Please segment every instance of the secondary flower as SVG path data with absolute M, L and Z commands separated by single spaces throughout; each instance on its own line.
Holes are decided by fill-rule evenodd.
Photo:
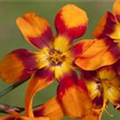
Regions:
M 5 112 L 9 114 L 10 115 L 5 116 L 1 116 L 0 119 L 1 120 L 52 120 L 48 117 L 42 117 L 44 116 L 38 117 L 32 117 L 25 115 L 20 115 L 17 111 L 16 113 L 15 109 L 7 106 L 8 107 L 4 106 L 6 107 L 2 107 L 2 108 Z M 27 109 L 26 110 L 27 112 Z
M 0 120 L 51 120 L 49 118 L 45 117 L 40 117 L 36 118 L 30 117 L 20 116 L 17 112 L 16 114 L 18 115 L 14 116 L 16 115 L 12 115 L 0 117 Z
M 33 112 L 35 117 L 42 117 L 42 116 L 50 118 L 50 120 L 60 120 L 65 116 L 66 116 L 65 112 L 64 112 L 60 103 L 58 99 L 56 98 L 58 97 L 54 97 L 45 103 L 39 106 L 38 108 L 34 109 L 34 111 Z
M 115 0 L 113 7 L 113 15 L 111 12 L 107 12 L 101 19 L 93 33 L 94 37 L 95 37 L 94 44 L 77 59 L 76 59 L 75 63 L 80 67 L 85 70 L 94 70 L 104 66 L 113 64 L 119 60 L 120 58 L 120 6 L 120 0 Z
M 59 102 L 56 97 L 54 97 L 45 103 L 41 105 L 34 110 L 34 117 L 32 117 L 25 115 L 21 115 L 21 114 L 17 112 L 17 108 L 11 108 L 7 106 L 8 107 L 4 106 L 6 107 L 2 107 L 5 112 L 9 114 L 10 115 L 0 117 L 0 120 L 61 120 L 65 115 L 65 114 L 62 109 L 60 104 L 59 103 Z M 27 109 L 26 110 L 27 112 Z
M 89 115 L 84 118 L 83 120 L 88 120 L 89 118 L 97 120 L 99 120 L 101 116 L 103 110 L 106 109 L 107 103 L 109 100 L 115 107 L 116 105 L 116 109 L 119 109 L 119 101 L 120 93 L 119 88 L 120 84 L 119 80 L 120 70 L 120 41 L 120 6 L 120 0 L 115 0 L 113 7 L 113 15 L 111 12 L 107 12 L 101 19 L 96 28 L 94 31 L 93 36 L 94 34 L 95 39 L 92 40 L 93 42 L 92 46 L 91 46 L 82 54 L 75 60 L 75 64 L 84 70 L 86 70 L 85 75 L 83 75 L 85 78 L 87 85 L 89 93 L 93 102 L 93 108 L 94 108 Z M 114 66 L 116 63 L 116 67 Z
M 32 101 L 35 94 L 40 90 L 46 87 L 53 82 L 55 77 L 58 81 L 59 85 L 57 91 L 57 98 L 60 102 L 60 104 L 64 110 L 66 115 L 70 116 L 72 118 L 76 118 L 85 116 L 89 112 L 91 108 L 91 103 L 87 91 L 85 84 L 80 80 L 75 71 L 74 60 L 83 52 L 90 46 L 91 46 L 94 41 L 84 40 L 75 44 L 71 44 L 73 40 L 81 36 L 85 33 L 88 20 L 86 13 L 83 10 L 72 4 L 68 4 L 61 9 L 56 16 L 55 21 L 55 25 L 57 32 L 57 36 L 53 38 L 53 34 L 49 23 L 45 19 L 39 16 L 32 12 L 27 13 L 17 19 L 17 24 L 23 35 L 28 42 L 39 49 L 37 52 L 31 52 L 25 49 L 21 49 L 15 50 L 10 53 L 4 58 L 0 64 L 0 75 L 7 83 L 11 83 L 21 81 L 19 80 L 24 80 L 30 76 L 30 81 L 28 85 L 26 97 L 25 108 L 29 111 L 26 111 L 26 115 L 30 116 L 34 116 L 32 108 Z
M 105 110 L 108 104 L 108 102 L 111 102 L 115 108 L 116 109 L 120 109 L 120 78 L 118 74 L 117 73 L 117 68 L 118 64 L 118 63 L 111 66 L 106 66 L 101 68 L 94 71 L 83 71 L 82 74 L 83 72 L 82 76 L 83 78 L 86 82 L 87 87 L 89 92 L 89 94 L 92 100 L 93 106 L 93 112 L 95 113 L 96 111 L 96 114 L 91 114 L 92 116 L 92 118 L 97 118 L 97 120 L 100 119 L 102 113 L 104 109 Z M 84 119 L 87 120 L 87 119 L 88 118 Z M 97 114 L 98 113 L 100 114 Z

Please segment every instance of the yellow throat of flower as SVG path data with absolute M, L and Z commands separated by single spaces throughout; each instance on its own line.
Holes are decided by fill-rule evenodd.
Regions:
M 47 66 L 61 66 L 63 63 L 72 64 L 72 51 L 70 49 L 71 45 L 69 41 L 69 39 L 64 36 L 60 36 L 56 37 L 52 44 L 50 45 L 52 46 L 47 47 L 49 46 L 46 46 L 36 54 L 39 65 L 39 69 L 40 68 Z
M 116 42 L 120 43 L 120 24 L 118 22 L 114 27 L 114 29 L 112 33 L 110 35 L 111 38 L 115 40 L 113 41 Z

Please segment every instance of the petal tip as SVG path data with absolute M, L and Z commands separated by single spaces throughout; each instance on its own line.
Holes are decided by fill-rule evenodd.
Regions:
M 86 12 L 80 8 L 73 4 L 68 4 L 66 5 L 62 8 L 61 9 L 56 16 L 55 20 L 55 24 L 58 34 L 65 34 L 67 35 L 72 39 L 79 37 L 80 37 L 85 33 L 87 24 L 88 22 L 88 18 Z

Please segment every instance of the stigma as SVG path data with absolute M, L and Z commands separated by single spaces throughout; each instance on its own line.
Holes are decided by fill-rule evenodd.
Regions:
M 65 54 L 60 51 L 53 49 L 51 49 L 53 50 L 49 52 L 49 56 L 48 59 L 50 63 L 54 66 L 56 66 L 60 65 L 65 61 L 66 57 L 67 56 L 63 55 Z

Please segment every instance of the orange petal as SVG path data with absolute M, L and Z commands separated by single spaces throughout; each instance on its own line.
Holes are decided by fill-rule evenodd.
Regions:
M 15 117 L 9 116 L 2 116 L 4 117 L 0 117 L 0 120 L 15 120 Z
M 25 109 L 26 115 L 31 117 L 35 116 L 33 114 L 32 105 L 33 99 L 36 93 L 41 90 L 43 89 L 52 83 L 54 79 L 53 71 L 49 71 L 51 70 L 47 68 L 44 68 L 37 70 L 31 78 L 27 88 L 27 90 L 25 102 Z
M 23 116 L 18 119 L 20 120 L 50 120 L 50 118 L 46 117 L 36 117 L 38 118 L 32 117 L 25 117 Z M 16 120 L 16 119 L 15 118 L 15 120 Z
M 96 111 L 92 110 L 88 115 L 82 118 L 82 120 L 101 120 L 101 113 L 103 112 L 99 111 Z
M 43 18 L 39 16 L 32 12 L 30 12 L 23 15 L 23 16 L 18 18 L 16 21 L 17 24 L 23 35 L 26 39 L 28 42 L 37 47 L 40 48 L 46 45 L 48 45 L 53 38 L 53 36 L 51 28 L 48 22 Z
M 25 116 L 18 117 L 6 116 L 2 117 L 0 117 L 0 120 L 51 120 L 47 117 L 39 117 L 35 118 L 31 117 L 23 117 Z
M 86 32 L 86 28 L 88 21 L 88 19 L 85 11 L 78 7 L 73 4 L 68 4 L 66 5 L 60 10 L 56 16 L 55 20 L 55 24 L 57 31 L 58 34 L 64 34 L 68 36 L 68 37 L 72 39 L 77 38 L 81 36 Z
M 36 68 L 37 67 L 36 60 L 34 53 L 31 52 L 25 49 L 17 49 L 19 50 L 15 50 L 10 53 L 6 55 L 0 63 L 0 76 L 5 82 L 9 83 L 13 83 L 18 82 L 18 81 L 27 79 Z
M 38 108 L 34 110 L 34 116 L 37 117 L 43 116 L 48 117 L 52 120 L 60 120 L 65 116 L 60 104 L 57 98 L 55 97 L 51 99 L 42 105 Z
M 95 40 L 94 44 L 90 47 L 81 55 L 75 60 L 75 64 L 81 68 L 85 70 L 94 70 L 104 66 L 113 64 L 119 59 L 120 49 L 117 43 L 115 43 L 112 41 L 101 39 L 102 40 Z
M 97 38 L 102 38 L 107 37 L 112 33 L 114 32 L 114 28 L 116 24 L 115 17 L 112 13 L 108 12 L 100 19 L 100 20 L 97 25 L 93 33 L 93 36 Z
M 97 73 L 98 71 L 99 70 L 93 71 L 86 71 L 82 70 L 82 75 L 81 75 L 83 80 L 87 83 L 86 84 L 89 94 L 90 97 L 93 105 L 92 106 L 93 108 L 99 110 L 97 109 L 102 109 L 104 104 L 105 107 L 106 105 L 106 103 L 104 103 L 104 98 L 105 100 L 103 92 L 104 91 L 102 86 L 101 83 L 100 77 L 99 77 Z
M 72 46 L 73 57 L 75 58 L 82 54 L 84 51 L 85 53 L 85 50 L 89 48 L 94 42 L 94 40 L 88 39 L 84 40 L 82 40 L 74 44 L 73 48 Z
M 63 106 L 64 110 L 69 117 L 74 118 L 80 118 L 88 114 L 91 110 L 91 101 L 87 93 L 87 89 L 86 88 L 85 83 L 84 83 L 80 80 L 78 79 L 77 75 L 73 70 L 72 72 L 64 75 L 65 76 L 60 79 L 60 84 L 58 88 L 57 94 L 58 98 Z
M 111 87 L 107 89 L 107 94 L 109 101 L 117 108 L 115 109 L 120 109 L 120 91 L 118 86 L 111 86 Z M 119 79 L 117 80 L 119 83 L 120 86 L 120 82 Z
M 115 15 L 118 21 L 120 22 L 120 0 L 115 0 L 114 4 L 113 5 L 113 12 Z

